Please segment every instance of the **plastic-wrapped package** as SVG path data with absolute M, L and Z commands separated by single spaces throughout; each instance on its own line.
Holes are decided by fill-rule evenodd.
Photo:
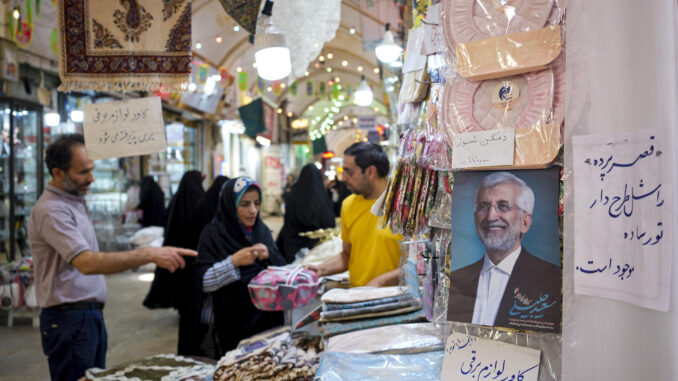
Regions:
M 325 348 L 326 352 L 367 353 L 386 353 L 393 354 L 416 353 L 443 349 L 444 343 L 444 330 L 429 323 L 411 323 L 380 327 L 339 335 L 330 338 Z
M 456 70 L 462 76 L 473 81 L 505 77 L 544 69 L 561 54 L 562 47 L 561 40 L 561 29 L 559 25 L 555 25 L 530 31 L 495 37 L 488 39 L 456 44 L 454 52 L 456 59 Z
M 430 77 L 426 69 L 422 69 L 403 74 L 403 82 L 400 90 L 398 102 L 401 104 L 419 102 L 423 101 L 427 97 L 428 92 Z
M 458 134 L 481 131 L 514 128 L 516 133 L 513 167 L 537 167 L 547 165 L 555 159 L 561 144 L 560 125 L 548 123 L 553 120 L 554 100 L 554 72 L 551 68 L 537 72 L 533 72 L 505 78 L 474 82 L 458 77 L 446 84 L 442 97 L 443 109 L 441 119 L 445 128 L 448 144 L 453 147 Z M 559 91 L 558 115 L 560 119 L 563 96 Z M 509 97 L 508 101 L 502 100 Z
M 447 312 L 449 296 L 450 279 L 449 275 L 451 267 L 451 232 L 449 228 L 443 229 L 435 229 L 432 231 L 431 240 L 433 247 L 433 252 L 436 259 L 436 267 L 434 267 L 437 276 L 437 280 L 434 297 L 433 322 L 439 324 L 447 324 Z
M 424 30 L 424 36 L 425 36 L 422 49 L 422 54 L 427 55 L 432 55 L 446 50 L 445 41 L 443 34 L 443 30 L 441 26 L 441 18 L 440 18 L 442 6 L 442 2 L 439 2 L 428 7 L 424 24 L 422 27 Z
M 398 99 L 398 103 L 402 104 L 407 103 L 422 102 L 427 96 L 430 82 L 429 75 L 426 65 L 427 61 L 426 56 L 421 54 L 424 37 L 424 29 L 420 28 L 410 30 L 406 48 L 406 54 L 402 69 L 403 75 L 403 80 Z
M 439 381 L 442 365 L 443 351 L 434 351 L 415 354 L 371 354 L 357 353 L 324 352 L 315 380 L 321 381 L 383 380 L 396 381 L 400 380 Z
M 434 206 L 428 222 L 429 226 L 444 229 L 450 229 L 452 221 L 451 216 L 452 192 L 452 188 L 450 182 L 448 172 L 442 171 L 438 173 L 438 189 L 436 193 L 436 198 L 434 202 Z
M 442 21 L 443 28 L 450 51 L 454 51 L 454 44 L 486 39 L 492 37 L 538 29 L 544 27 L 548 22 L 554 7 L 560 7 L 555 0 L 517 0 L 513 1 L 489 0 L 450 0 L 443 2 Z
M 398 105 L 398 112 L 397 125 L 408 126 L 416 124 L 417 118 L 420 112 L 421 104 L 415 103 L 406 103 Z
M 443 3 L 441 21 L 446 41 L 446 53 L 449 62 L 455 62 L 456 71 L 451 74 L 443 92 L 441 119 L 448 143 L 454 150 L 454 141 L 463 133 L 511 128 L 515 129 L 515 151 L 512 168 L 535 168 L 547 166 L 555 160 L 561 147 L 564 112 L 565 65 L 564 50 L 564 22 L 566 2 L 562 0 L 501 1 L 497 0 L 451 0 Z

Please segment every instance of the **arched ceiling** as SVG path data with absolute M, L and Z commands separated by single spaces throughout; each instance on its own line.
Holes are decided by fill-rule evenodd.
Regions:
M 334 38 L 325 44 L 319 56 L 308 65 L 305 76 L 297 79 L 298 90 L 296 95 L 292 95 L 290 91 L 291 78 L 284 80 L 286 85 L 277 95 L 272 91 L 264 90 L 264 96 L 277 105 L 284 105 L 284 113 L 291 113 L 293 119 L 299 118 L 308 119 L 310 123 L 330 117 L 336 123 L 348 117 L 347 125 L 353 125 L 352 120 L 361 115 L 386 115 L 388 111 L 383 101 L 383 91 L 382 72 L 373 50 L 374 45 L 381 39 L 386 21 L 396 26 L 400 19 L 400 9 L 392 0 L 343 0 L 341 6 L 341 21 Z M 247 71 L 249 75 L 249 88 L 252 94 L 256 93 L 257 83 L 256 70 L 253 66 L 254 62 L 254 47 L 249 41 L 250 35 L 225 13 L 219 0 L 198 0 L 193 2 L 193 40 L 196 56 L 217 67 L 227 67 L 233 72 L 238 70 Z M 346 91 L 349 86 L 350 92 L 354 91 L 360 83 L 362 74 L 375 93 L 375 102 L 368 107 L 358 107 L 352 103 Z M 342 86 L 344 101 L 328 100 L 331 87 L 327 83 L 337 79 Z M 321 82 L 326 82 L 327 94 L 324 98 L 318 95 L 317 86 Z M 310 80 L 314 89 L 311 95 L 306 94 L 306 84 Z M 326 135 L 329 144 L 333 136 L 343 136 L 335 133 Z M 324 111 L 334 107 L 340 112 Z M 201 49 L 196 49 L 196 42 L 201 42 Z M 217 43 L 216 36 L 221 36 L 221 43 Z M 313 33 L 299 30 L 299 33 Z
M 324 59 L 323 63 L 317 58 L 308 65 L 306 76 L 297 79 L 298 91 L 296 96 L 291 94 L 288 85 L 276 95 L 271 91 L 264 91 L 264 96 L 277 105 L 283 104 L 286 112 L 291 112 L 294 117 L 313 119 L 326 117 L 325 104 L 333 102 L 318 96 L 317 91 L 310 95 L 306 94 L 306 82 L 311 81 L 316 89 L 320 82 L 334 81 L 337 76 L 344 92 L 349 85 L 355 91 L 363 74 L 375 95 L 375 102 L 367 108 L 356 107 L 347 99 L 342 102 L 339 113 L 334 113 L 333 119 L 366 115 L 386 115 L 387 110 L 383 102 L 383 72 L 374 69 L 381 69 L 373 51 L 374 46 L 382 37 L 385 23 L 401 24 L 401 8 L 392 0 L 342 0 L 340 24 L 333 39 L 324 45 L 320 54 Z M 226 67 L 234 74 L 238 68 L 249 73 L 249 89 L 256 89 L 257 83 L 256 70 L 253 66 L 254 60 L 254 47 L 249 41 L 251 36 L 227 14 L 219 0 L 193 0 L 192 5 L 192 36 L 194 56 L 217 68 Z M 46 63 L 39 63 L 42 69 L 57 61 L 56 57 L 49 49 L 50 34 L 56 27 L 56 10 L 50 1 L 42 2 L 42 15 L 36 22 L 33 42 L 27 50 L 38 56 L 46 58 Z M 235 115 L 234 110 L 227 110 L 226 115 Z M 292 78 L 285 80 L 287 85 L 292 83 Z M 221 36 L 221 43 L 217 43 L 217 36 Z M 236 90 L 231 98 L 237 99 Z M 300 30 L 299 33 L 314 33 Z M 313 1 L 330 1 L 326 0 L 308 0 Z

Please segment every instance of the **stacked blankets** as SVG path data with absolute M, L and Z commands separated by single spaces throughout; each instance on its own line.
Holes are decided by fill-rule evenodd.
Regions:
M 274 380 L 278 381 L 295 380 L 313 380 L 319 363 L 320 341 L 319 337 L 311 337 L 304 335 L 291 334 L 289 326 L 272 331 L 269 331 L 242 341 L 235 350 L 229 352 L 219 361 L 214 376 L 214 381 L 239 380 Z
M 376 327 L 388 325 L 419 322 L 426 320 L 422 311 L 421 298 L 416 271 L 416 267 L 412 261 L 408 261 L 402 268 L 403 280 L 403 287 L 360 287 L 348 289 L 333 289 L 325 293 L 322 297 L 322 311 L 320 315 L 320 330 L 325 338 L 344 333 Z
M 395 286 L 381 288 L 363 287 L 348 289 L 333 289 L 322 296 L 322 311 L 320 314 L 321 330 L 326 338 L 337 334 L 379 326 L 420 321 L 423 317 L 421 310 L 421 303 L 417 292 L 413 294 L 404 289 Z
M 421 308 L 420 301 L 407 294 L 403 293 L 399 287 L 390 287 L 378 288 L 364 287 L 349 289 L 333 289 L 326 293 L 321 299 L 323 303 L 323 311 L 321 314 L 321 321 L 344 321 L 387 316 L 397 315 L 417 310 Z

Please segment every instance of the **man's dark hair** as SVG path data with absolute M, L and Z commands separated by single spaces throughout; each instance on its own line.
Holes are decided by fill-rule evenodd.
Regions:
M 84 138 L 82 134 L 72 133 L 74 134 L 66 134 L 60 135 L 46 148 L 45 163 L 51 176 L 53 168 L 58 168 L 66 172 L 69 170 L 72 158 L 72 147 L 78 145 L 84 145 L 85 143 Z
M 389 161 L 387 155 L 379 145 L 373 143 L 363 142 L 356 142 L 350 146 L 344 151 L 344 155 L 349 155 L 354 156 L 355 162 L 361 169 L 364 174 L 366 168 L 370 166 L 374 165 L 380 178 L 386 177 L 389 172 Z

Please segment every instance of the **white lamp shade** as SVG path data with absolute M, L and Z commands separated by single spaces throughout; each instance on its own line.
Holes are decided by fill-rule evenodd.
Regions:
M 255 52 L 255 61 L 259 77 L 265 80 L 272 81 L 282 79 L 291 73 L 291 64 L 290 53 L 283 33 L 273 25 L 271 17 L 263 17 L 261 23 L 257 27 L 257 31 L 254 42 Z
M 291 62 L 289 49 L 286 47 L 269 47 L 255 52 L 255 60 L 259 77 L 265 80 L 273 81 L 281 79 L 287 76 L 291 73 Z
M 363 106 L 368 106 L 372 104 L 373 100 L 373 93 L 368 85 L 364 79 L 361 84 L 354 93 L 354 101 L 356 105 Z
M 401 47 L 395 43 L 392 32 L 389 30 L 385 32 L 384 37 L 381 43 L 375 48 L 375 52 L 377 57 L 381 62 L 386 63 L 390 63 L 396 60 L 400 55 L 402 51 Z

